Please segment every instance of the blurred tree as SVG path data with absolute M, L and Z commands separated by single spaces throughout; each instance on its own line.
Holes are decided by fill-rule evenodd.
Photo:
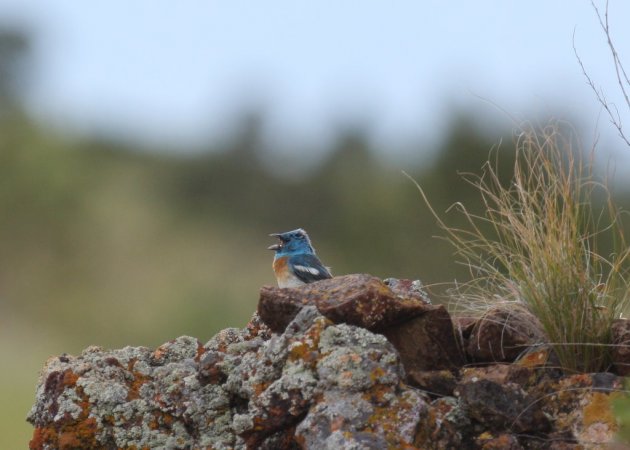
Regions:
M 28 69 L 31 59 L 31 40 L 29 36 L 25 31 L 15 28 L 0 25 L 0 114 L 4 114 L 8 111 L 14 110 L 18 106 L 27 85 L 27 76 L 31 73 Z
M 458 115 L 453 121 L 449 131 L 445 134 L 443 143 L 439 146 L 436 159 L 431 167 L 429 176 L 435 179 L 436 183 L 440 186 L 439 191 L 440 202 L 451 204 L 455 202 L 462 202 L 466 201 L 481 206 L 475 198 L 479 196 L 477 191 L 471 188 L 466 179 L 470 179 L 470 175 L 481 175 L 483 165 L 488 161 L 493 165 L 498 164 L 498 172 L 502 180 L 509 180 L 513 169 L 514 155 L 511 137 L 506 133 L 503 140 L 503 149 L 497 145 L 500 140 L 493 139 L 481 131 L 472 117 L 464 115 Z

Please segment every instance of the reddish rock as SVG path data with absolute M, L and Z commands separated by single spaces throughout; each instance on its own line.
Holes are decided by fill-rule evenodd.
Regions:
M 457 369 L 465 363 L 464 358 L 456 340 L 450 316 L 443 305 L 437 306 L 426 306 L 424 314 L 415 317 L 403 323 L 379 331 L 386 336 L 398 351 L 404 366 L 407 372 L 444 369 L 453 370 Z
M 617 319 L 612 326 L 612 340 L 613 346 L 612 351 L 612 355 L 613 366 L 617 374 L 624 376 L 630 375 L 630 320 L 626 319 Z
M 560 365 L 558 358 L 550 344 L 546 344 L 538 346 L 532 346 L 520 355 L 514 363 L 516 365 L 529 368 L 539 368 L 547 366 L 556 368 L 561 366 Z
M 490 310 L 477 321 L 468 340 L 467 349 L 468 356 L 475 362 L 512 362 L 531 345 L 540 343 L 545 341 L 544 334 L 538 320 L 530 313 L 518 304 L 510 303 L 511 304 L 498 306 Z
M 522 450 L 523 448 L 516 437 L 513 435 L 505 433 L 495 436 L 489 433 L 485 432 L 478 436 L 475 440 L 476 443 L 481 450 Z
M 419 280 L 415 280 L 391 278 L 384 279 L 383 283 L 388 286 L 393 293 L 399 297 L 404 298 L 413 298 L 428 304 L 432 303 L 422 284 Z
M 317 282 L 294 288 L 275 288 L 266 286 L 261 289 L 258 309 L 260 317 L 274 332 L 281 332 L 304 305 L 315 305 L 320 313 L 335 323 L 347 323 L 378 332 L 386 336 L 399 352 L 406 371 L 453 369 L 459 368 L 465 361 L 456 340 L 450 316 L 444 307 L 431 305 L 417 281 L 390 279 L 386 284 L 378 278 L 367 275 L 347 275 Z
M 453 322 L 455 330 L 460 340 L 461 347 L 465 349 L 468 345 L 468 341 L 477 322 L 477 318 L 473 317 L 465 316 L 457 316 L 453 318 Z
M 433 397 L 452 396 L 457 383 L 457 380 L 455 376 L 451 371 L 447 370 L 415 371 L 414 370 L 407 372 L 407 382 L 411 385 L 419 388 L 424 392 L 432 396 Z
M 518 384 L 512 383 L 501 384 L 485 379 L 481 379 L 459 383 L 455 391 L 471 418 L 484 426 L 489 431 L 495 431 L 512 430 L 518 433 L 533 432 L 539 433 L 549 429 L 549 423 L 547 417 L 543 414 L 534 398 L 528 395 Z
M 394 292 L 381 279 L 364 274 L 356 274 L 337 277 L 308 284 L 294 288 L 280 288 L 265 286 L 261 287 L 258 310 L 261 319 L 275 332 L 282 332 L 303 306 L 310 305 L 316 306 L 320 313 L 336 323 L 346 323 L 372 330 L 392 325 L 423 313 L 428 304 L 415 294 L 409 297 L 403 297 Z
M 514 383 L 523 386 L 534 380 L 535 375 L 533 370 L 523 367 L 511 364 L 498 364 L 490 366 L 466 368 L 462 370 L 460 383 L 464 383 L 475 382 L 482 379 L 488 380 L 499 384 Z

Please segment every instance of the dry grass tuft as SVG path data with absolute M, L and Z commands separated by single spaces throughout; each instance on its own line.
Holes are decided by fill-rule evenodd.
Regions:
M 593 171 L 592 157 L 586 161 L 582 153 L 577 151 L 575 133 L 562 131 L 559 124 L 553 123 L 541 129 L 526 129 L 516 139 L 516 156 L 510 184 L 502 184 L 495 161 L 485 163 L 481 176 L 464 176 L 481 194 L 484 210 L 481 214 L 472 214 L 461 203 L 453 206 L 464 216 L 467 226 L 463 228 L 448 227 L 431 206 L 422 189 L 418 186 L 424 200 L 458 253 L 470 269 L 472 280 L 456 289 L 459 306 L 481 313 L 499 302 L 513 302 L 523 305 L 538 318 L 564 369 L 568 371 L 592 372 L 606 369 L 610 360 L 611 326 L 628 304 L 627 264 L 630 253 L 625 241 L 620 221 L 620 213 L 613 203 L 606 183 L 596 181 Z M 613 242 L 605 257 L 598 248 L 601 242 Z M 605 205 L 600 208 L 593 207 L 596 203 Z

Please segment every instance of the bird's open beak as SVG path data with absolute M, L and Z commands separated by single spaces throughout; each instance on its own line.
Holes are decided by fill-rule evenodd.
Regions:
M 281 243 L 277 243 L 268 247 L 268 250 L 272 250 L 276 251 L 280 249 L 281 249 L 282 246 Z M 268 236 L 273 237 L 275 237 L 281 240 L 281 234 L 275 233 L 273 233 Z

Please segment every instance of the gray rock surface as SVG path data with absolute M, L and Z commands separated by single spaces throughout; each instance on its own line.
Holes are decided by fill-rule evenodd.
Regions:
M 508 338 L 495 327 L 481 321 L 463 324 L 461 339 L 474 338 L 476 350 L 500 349 L 500 353 L 486 354 L 480 367 L 465 367 L 454 340 L 450 317 L 443 308 L 427 304 L 414 282 L 391 279 L 386 286 L 371 277 L 354 277 L 339 281 L 346 287 L 338 292 L 353 291 L 352 299 L 334 307 L 333 290 L 323 310 L 336 312 L 328 317 L 313 305 L 298 308 L 276 334 L 256 314 L 244 329 L 225 328 L 203 346 L 198 340 L 184 335 L 153 350 L 137 346 L 110 351 L 90 346 L 78 356 L 61 355 L 47 361 L 39 379 L 35 403 L 27 418 L 35 427 L 30 449 L 264 449 L 272 450 L 313 449 L 536 449 L 603 448 L 613 440 L 618 426 L 609 402 L 623 394 L 623 378 L 611 373 L 567 375 L 551 364 L 548 350 L 542 347 L 525 347 L 532 341 L 527 318 L 511 327 L 527 339 Z M 529 349 L 515 363 L 502 346 L 508 341 Z M 374 317 L 393 318 L 386 327 L 361 328 L 358 323 L 375 325 Z M 627 323 L 620 324 L 619 342 L 627 342 Z M 360 293 L 381 292 L 370 299 L 369 309 L 362 308 L 369 297 Z M 311 295 L 324 295 L 316 286 L 306 286 Z M 407 321 L 398 320 L 402 313 L 419 313 Z M 343 310 L 357 323 L 345 323 Z M 488 359 L 508 359 L 502 364 L 488 363 Z M 299 287 L 284 294 L 299 297 Z M 509 314 L 510 322 L 519 319 L 517 314 Z M 269 296 L 267 306 L 274 304 Z
M 314 307 L 305 307 L 281 335 L 272 335 L 255 317 L 249 327 L 243 330 L 229 329 L 222 331 L 205 345 L 190 337 L 181 337 L 152 351 L 146 348 L 127 348 L 110 351 L 91 346 L 77 357 L 63 356 L 48 361 L 41 375 L 36 402 L 27 418 L 36 428 L 30 448 L 211 448 L 215 449 L 294 448 L 401 448 L 412 445 L 417 426 L 427 407 L 423 395 L 401 383 L 404 372 L 394 348 L 383 336 L 349 325 L 335 325 L 320 315 Z

